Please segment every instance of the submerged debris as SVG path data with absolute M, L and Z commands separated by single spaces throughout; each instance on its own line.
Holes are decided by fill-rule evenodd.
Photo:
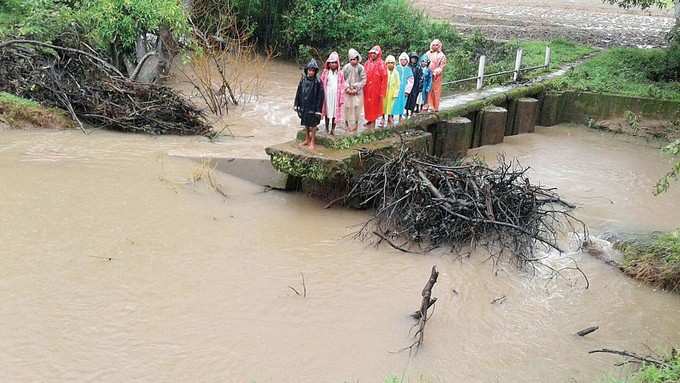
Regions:
M 205 124 L 202 112 L 168 87 L 156 84 L 135 82 L 127 78 L 95 53 L 69 47 L 28 40 L 8 40 L 0 43 L 0 90 L 39 102 L 44 106 L 57 107 L 67 111 L 78 125 L 84 130 L 83 122 L 92 127 L 147 134 L 211 135 L 210 127 Z
M 356 235 L 363 238 L 373 232 L 383 240 L 390 237 L 392 246 L 407 251 L 404 247 L 411 242 L 430 245 L 430 249 L 443 245 L 485 244 L 490 248 L 500 249 L 498 255 L 510 253 L 520 266 L 540 260 L 533 255 L 537 244 L 562 252 L 558 244 L 559 229 L 565 225 L 573 231 L 578 223 L 586 235 L 585 225 L 569 213 L 574 206 L 562 200 L 554 189 L 532 184 L 526 175 L 527 168 L 499 157 L 497 167 L 492 168 L 478 160 L 467 163 L 447 163 L 440 159 L 414 151 L 403 145 L 391 153 L 363 153 L 368 166 L 367 171 L 352 180 L 352 188 L 345 198 L 375 209 L 374 215 Z M 394 243 L 400 239 L 405 243 L 400 245 Z

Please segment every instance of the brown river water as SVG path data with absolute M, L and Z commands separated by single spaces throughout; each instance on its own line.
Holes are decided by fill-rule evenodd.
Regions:
M 206 153 L 260 156 L 264 144 L 290 138 L 295 129 L 289 110 L 280 102 L 270 117 L 282 119 L 234 129 L 255 136 L 212 143 L 200 138 L 139 136 L 98 131 L 86 136 L 77 131 L 0 130 L 0 382 L 381 382 L 391 374 L 412 382 L 596 382 L 606 375 L 622 374 L 615 356 L 587 354 L 589 350 L 606 347 L 646 352 L 680 344 L 680 297 L 641 285 L 591 257 L 574 250 L 565 255 L 577 260 L 590 279 L 590 289 L 574 274 L 554 281 L 520 272 L 507 264 L 494 269 L 481 249 L 466 257 L 441 249 L 425 256 L 402 253 L 347 237 L 368 217 L 368 212 L 322 208 L 322 203 L 297 193 L 270 191 L 224 174 L 214 173 L 227 198 L 211 190 L 203 181 L 189 182 L 197 163 L 176 155 Z M 587 222 L 594 236 L 605 231 L 646 231 L 678 227 L 678 185 L 659 198 L 651 195 L 653 183 L 671 164 L 654 147 L 634 139 L 571 126 L 538 129 L 536 134 L 511 137 L 502 145 L 478 149 L 476 153 L 492 160 L 501 151 L 532 167 L 531 176 L 537 182 L 558 187 L 563 196 L 579 206 L 575 214 Z M 434 263 L 442 271 L 433 295 L 440 298 L 427 327 L 424 347 L 414 357 L 396 351 L 410 343 L 411 313 L 418 307 L 422 288 Z M 574 335 L 575 331 L 597 324 L 601 329 L 583 339 Z M 305 276 L 307 298 L 295 295 L 288 286 L 301 290 L 300 272 Z M 507 296 L 503 304 L 490 304 L 499 296 Z

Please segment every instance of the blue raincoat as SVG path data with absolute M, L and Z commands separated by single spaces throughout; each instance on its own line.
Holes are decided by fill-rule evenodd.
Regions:
M 421 95 L 423 104 L 427 104 L 428 96 L 432 88 L 432 72 L 430 68 L 429 70 L 429 59 L 426 54 L 423 54 L 420 59 L 419 64 L 422 70 Z M 427 62 L 428 64 L 426 67 L 422 67 L 421 62 Z
M 394 103 L 392 111 L 392 115 L 397 116 L 405 114 L 405 107 L 407 102 L 408 96 L 404 93 L 408 90 L 409 92 L 413 90 L 407 88 L 410 79 L 412 80 L 413 76 L 413 72 L 411 68 L 407 63 L 406 67 L 399 64 L 395 66 L 400 78 L 400 85 L 397 98 Z M 413 82 L 410 83 L 413 85 Z

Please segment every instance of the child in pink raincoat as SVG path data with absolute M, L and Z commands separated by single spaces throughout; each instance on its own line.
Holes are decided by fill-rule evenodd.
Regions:
M 439 105 L 440 103 L 444 69 L 447 63 L 447 59 L 443 51 L 443 47 L 441 41 L 435 38 L 430 45 L 430 49 L 426 54 L 430 61 L 430 68 L 432 72 L 432 88 L 428 98 L 428 104 L 435 112 L 439 111 Z
M 340 62 L 338 52 L 332 52 L 327 59 L 320 79 L 324 90 L 325 98 L 322 109 L 323 118 L 324 116 L 326 132 L 331 135 L 335 134 L 336 123 L 343 121 L 343 113 L 345 82 L 343 71 L 340 68 Z

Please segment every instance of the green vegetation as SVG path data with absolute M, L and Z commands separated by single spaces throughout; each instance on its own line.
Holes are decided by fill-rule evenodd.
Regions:
M 330 172 L 323 165 L 313 160 L 305 160 L 289 155 L 277 153 L 271 156 L 271 161 L 274 168 L 280 172 L 305 179 L 309 179 L 320 182 L 326 181 L 330 174 Z
M 177 39 L 188 37 L 190 30 L 188 19 L 180 0 L 8 0 L 0 5 L 0 37 L 17 36 L 45 41 L 58 41 L 61 43 L 74 37 L 98 49 L 103 55 L 111 58 L 113 64 L 124 72 L 130 70 L 140 57 L 136 57 L 136 43 L 145 39 L 149 34 L 160 36 L 164 30 Z
M 561 39 L 549 41 L 521 41 L 517 40 L 507 43 L 500 43 L 486 40 L 481 34 L 477 33 L 462 42 L 461 48 L 455 47 L 447 51 L 448 63 L 445 73 L 445 81 L 450 81 L 477 76 L 479 56 L 486 55 L 486 73 L 495 73 L 514 69 L 517 48 L 523 48 L 523 67 L 536 67 L 544 64 L 546 47 L 551 47 L 552 51 L 551 67 L 554 68 L 565 64 L 574 62 L 593 52 L 594 48 Z M 501 76 L 485 79 L 485 84 L 496 84 L 508 82 L 512 74 Z M 523 74 L 524 78 L 533 78 L 550 70 L 551 69 L 539 70 L 534 71 Z
M 487 73 L 511 70 L 514 66 L 516 48 L 524 47 L 524 66 L 535 66 L 544 64 L 545 46 L 550 45 L 553 50 L 553 65 L 559 65 L 576 60 L 593 51 L 589 47 L 561 40 L 547 42 L 537 41 L 500 43 L 487 39 L 480 32 L 467 37 L 458 34 L 450 24 L 432 19 L 405 0 L 296 0 L 282 1 L 274 5 L 268 0 L 242 0 L 233 2 L 233 10 L 244 22 L 244 28 L 251 28 L 255 37 L 261 42 L 280 47 L 287 47 L 285 53 L 305 63 L 311 56 L 322 60 L 334 49 L 344 56 L 349 48 L 354 48 L 364 55 L 373 45 L 381 45 L 384 57 L 414 51 L 422 54 L 427 50 L 432 39 L 436 37 L 442 41 L 449 62 L 445 75 L 446 81 L 476 76 L 479 56 L 487 55 Z M 488 79 L 488 83 L 508 82 L 509 76 Z M 197 0 L 210 3 L 217 0 Z M 538 71 L 528 75 L 534 76 L 542 72 Z M 277 11 L 275 15 L 263 15 Z
M 652 234 L 649 238 L 628 240 L 616 244 L 615 248 L 623 253 L 624 258 L 621 266 L 624 272 L 634 278 L 670 291 L 680 292 L 680 229 L 669 233 Z
M 21 98 L 5 92 L 0 92 L 0 121 L 4 122 L 16 127 L 27 126 L 54 128 L 68 128 L 72 127 L 72 122 L 63 111 L 57 109 L 44 107 L 33 101 Z
M 607 380 L 607 383 L 673 383 L 680 382 L 680 356 L 675 355 L 666 361 L 667 366 L 662 367 L 652 364 L 643 364 L 640 369 L 629 377 L 622 380 L 620 379 L 613 379 Z
M 349 149 L 359 145 L 367 144 L 393 136 L 396 132 L 392 129 L 380 129 L 376 130 L 363 132 L 359 134 L 346 136 L 340 136 L 330 137 L 317 135 L 317 143 L 328 148 L 341 150 L 342 149 Z M 297 133 L 297 140 L 300 141 L 304 140 L 304 130 Z
M 5 92 L 0 92 L 0 103 L 7 105 L 14 105 L 18 107 L 31 108 L 38 108 L 41 106 L 37 102 L 19 97 Z
M 665 99 L 680 101 L 680 82 L 664 80 L 664 73 L 667 57 L 666 51 L 658 49 L 616 48 L 599 55 L 573 70 L 567 75 L 552 82 L 552 87 L 559 90 L 566 90 L 589 91 L 603 93 L 614 93 L 624 95 Z
M 660 194 L 666 192 L 669 188 L 672 181 L 680 178 L 680 159 L 675 162 L 670 171 L 659 180 L 656 186 L 655 194 Z M 680 156 L 680 139 L 677 139 L 663 148 L 662 151 L 668 155 L 675 156 L 676 158 Z M 680 121 L 676 121 L 675 125 L 680 132 Z

